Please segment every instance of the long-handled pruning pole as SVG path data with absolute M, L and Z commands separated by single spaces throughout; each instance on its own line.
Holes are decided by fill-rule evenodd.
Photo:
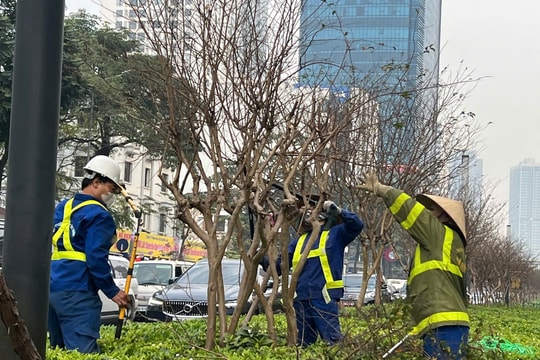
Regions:
M 137 248 L 139 237 L 140 229 L 142 221 L 142 211 L 134 204 L 133 200 L 126 191 L 126 190 L 122 188 L 121 193 L 130 206 L 134 214 L 137 219 L 137 225 L 132 246 L 132 250 L 130 255 L 130 259 L 128 271 L 124 290 L 126 294 L 129 294 L 132 276 L 136 255 Z M 126 311 L 126 307 L 124 306 L 120 308 L 116 329 L 115 338 L 120 339 Z
M 409 338 L 410 334 L 407 334 L 397 343 L 382 356 L 383 359 L 385 359 L 390 355 L 397 349 Z

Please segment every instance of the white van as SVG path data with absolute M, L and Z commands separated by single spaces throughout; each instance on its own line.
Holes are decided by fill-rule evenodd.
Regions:
M 136 316 L 138 320 L 145 320 L 148 301 L 156 291 L 161 290 L 170 284 L 187 270 L 194 263 L 186 261 L 160 260 L 142 260 L 144 261 L 135 262 L 133 272 L 133 277 L 137 279 L 138 285 L 138 293 L 137 298 L 138 304 Z

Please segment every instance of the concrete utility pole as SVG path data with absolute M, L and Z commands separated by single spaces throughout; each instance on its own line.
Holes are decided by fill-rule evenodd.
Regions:
M 64 0 L 17 0 L 15 54 L 9 151 L 4 253 L 2 270 L 8 287 L 13 290 L 19 311 L 42 358 L 45 359 L 46 347 L 46 326 L 47 322 L 52 223 L 54 207 L 55 180 L 60 99 L 62 56 L 64 12 Z M 9 336 L 4 326 L 0 326 L 0 356 L 2 360 L 20 359 L 12 350 Z

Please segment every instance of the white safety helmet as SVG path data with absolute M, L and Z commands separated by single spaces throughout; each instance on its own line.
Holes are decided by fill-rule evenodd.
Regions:
M 114 160 L 107 156 L 103 155 L 97 155 L 90 160 L 85 166 L 84 169 L 93 173 L 86 177 L 93 178 L 97 174 L 107 178 L 114 182 L 121 189 L 120 180 L 120 167 Z

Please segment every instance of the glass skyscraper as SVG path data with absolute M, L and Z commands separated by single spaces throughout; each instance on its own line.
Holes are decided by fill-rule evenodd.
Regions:
M 413 143 L 421 138 L 420 129 L 430 129 L 433 134 L 436 127 L 437 87 L 430 85 L 438 84 L 440 39 L 441 0 L 303 0 L 301 10 L 299 32 L 299 86 L 327 88 L 341 99 L 346 99 L 355 88 L 366 94 L 377 103 L 379 120 L 379 163 L 406 165 L 415 157 Z
M 511 168 L 510 173 L 509 217 L 509 223 L 512 236 L 523 244 L 530 253 L 540 259 L 540 164 L 536 163 L 533 159 L 527 159 L 516 166 Z
M 438 63 L 440 43 L 441 0 L 338 0 L 334 1 L 306 0 L 303 4 L 301 15 L 300 34 L 300 72 L 299 85 L 304 86 L 317 86 L 340 89 L 373 87 L 377 84 L 395 85 L 396 78 L 386 78 L 389 69 L 401 65 L 406 65 L 406 82 L 413 87 L 426 71 L 435 75 L 434 82 L 438 73 Z

